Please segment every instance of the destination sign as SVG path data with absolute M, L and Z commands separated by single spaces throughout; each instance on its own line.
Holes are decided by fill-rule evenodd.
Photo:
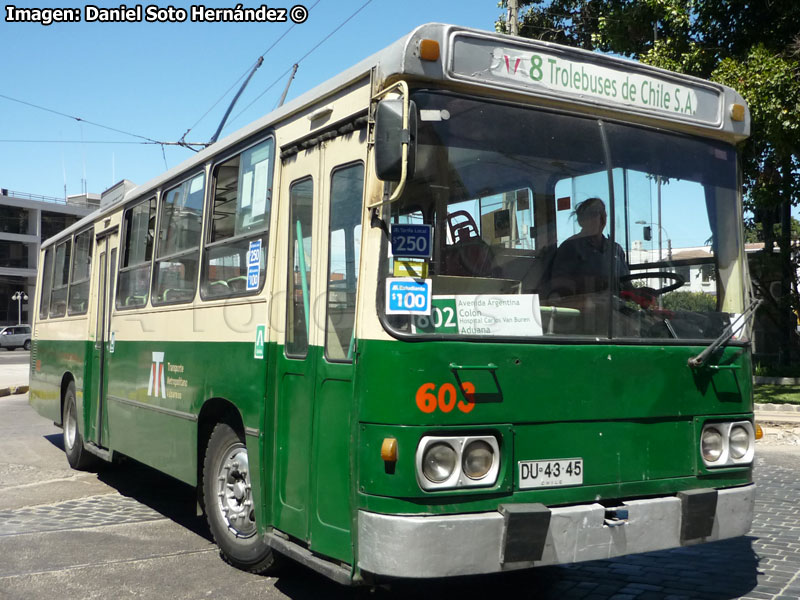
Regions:
M 519 88 L 534 93 L 550 92 L 575 97 L 582 101 L 595 100 L 601 103 L 647 110 L 664 116 L 694 120 L 713 125 L 719 124 L 721 119 L 721 92 L 713 87 L 688 82 L 683 78 L 648 73 L 632 62 L 630 70 L 620 66 L 605 66 L 585 55 L 543 50 L 533 45 L 511 44 L 499 46 L 496 41 L 461 35 L 456 37 L 451 72 L 458 77 L 498 86 Z

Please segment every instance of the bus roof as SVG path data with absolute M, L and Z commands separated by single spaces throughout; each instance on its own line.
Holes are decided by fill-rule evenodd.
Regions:
M 404 77 L 421 82 L 428 81 L 459 90 L 480 90 L 485 94 L 529 98 L 542 105 L 566 107 L 573 110 L 723 139 L 733 143 L 743 140 L 749 135 L 750 117 L 746 103 L 740 95 L 729 87 L 617 57 L 545 42 L 445 24 L 429 23 L 418 27 L 392 44 L 291 101 L 211 145 L 185 161 L 142 185 L 128 188 L 112 201 L 42 244 L 46 247 L 99 219 L 128 201 L 154 192 L 158 187 L 203 164 L 210 158 L 254 134 L 272 127 L 321 102 L 349 85 L 374 73 L 373 85 L 379 86 Z M 433 60 L 421 58 L 420 46 L 424 39 L 438 43 L 438 56 Z

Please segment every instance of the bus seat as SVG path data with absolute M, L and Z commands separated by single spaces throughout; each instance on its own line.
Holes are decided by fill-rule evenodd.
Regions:
M 206 286 L 205 291 L 207 295 L 214 297 L 214 296 L 218 297 L 223 296 L 230 295 L 231 291 L 230 287 L 226 281 L 219 280 L 221 281 L 215 281 L 209 282 Z
M 169 288 L 164 291 L 162 298 L 164 302 L 175 302 L 186 301 L 192 299 L 194 295 L 194 290 L 181 288 Z
M 229 288 L 235 292 L 241 292 L 246 291 L 247 283 L 247 276 L 237 276 L 227 280 L 227 284 Z

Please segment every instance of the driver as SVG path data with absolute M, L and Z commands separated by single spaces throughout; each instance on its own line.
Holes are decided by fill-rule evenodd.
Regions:
M 551 295 L 564 296 L 594 293 L 608 289 L 609 279 L 609 259 L 613 252 L 614 273 L 617 278 L 628 275 L 629 271 L 624 251 L 619 244 L 611 242 L 603 233 L 607 220 L 606 208 L 602 200 L 593 196 L 578 204 L 573 212 L 582 230 L 564 241 L 558 249 L 554 258 L 551 275 Z

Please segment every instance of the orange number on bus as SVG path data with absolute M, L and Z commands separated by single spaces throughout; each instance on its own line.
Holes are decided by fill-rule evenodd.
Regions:
M 456 396 L 456 388 L 450 383 L 445 383 L 440 388 L 438 394 L 438 402 L 439 408 L 442 412 L 447 413 L 451 412 L 455 408 L 457 399 Z M 444 399 L 448 394 L 450 398 L 449 402 Z
M 461 387 L 468 402 L 464 402 L 463 400 L 459 400 L 458 405 L 459 410 L 465 413 L 471 412 L 475 405 L 474 401 L 475 387 L 472 383 L 468 382 L 463 382 Z
M 471 382 L 462 382 L 461 387 L 463 393 L 467 400 L 459 399 L 457 391 L 454 385 L 450 383 L 441 384 L 436 394 L 436 384 L 428 382 L 419 387 L 416 393 L 416 403 L 418 408 L 423 412 L 429 414 L 434 412 L 438 408 L 445 413 L 449 413 L 457 407 L 462 413 L 468 413 L 472 411 L 475 405 L 474 401 L 475 387 Z
M 436 410 L 437 402 L 437 398 L 430 392 L 436 388 L 434 383 L 425 383 L 417 390 L 416 397 L 416 402 L 419 409 L 425 413 L 431 413 Z

